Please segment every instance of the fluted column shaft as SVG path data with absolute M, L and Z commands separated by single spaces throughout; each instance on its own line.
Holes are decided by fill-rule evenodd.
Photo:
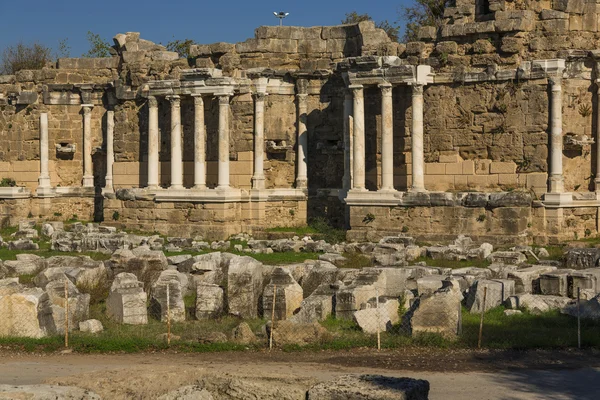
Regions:
M 216 96 L 218 96 L 219 102 L 218 147 L 218 189 L 228 189 L 230 186 L 230 178 L 229 174 L 230 170 L 229 159 L 229 123 L 230 101 L 230 94 L 221 94 Z
M 205 159 L 206 155 L 205 147 L 206 135 L 204 116 L 204 102 L 201 95 L 196 95 L 194 98 L 194 117 L 195 115 L 194 124 L 194 188 L 199 189 L 206 189 L 206 163 Z
M 158 100 L 152 96 L 148 98 L 148 115 L 149 119 L 148 124 L 148 156 L 147 160 L 148 164 L 147 166 L 148 170 L 148 188 L 153 189 L 157 189 L 159 186 L 159 133 L 158 110 Z
M 171 183 L 170 187 L 173 189 L 183 189 L 183 169 L 182 146 L 181 114 L 180 98 L 177 94 L 169 97 L 171 105 Z
M 549 79 L 551 87 L 551 132 L 550 165 L 550 185 L 549 189 L 550 193 L 564 193 L 563 162 L 563 148 L 562 125 L 562 76 L 556 76 Z
M 352 186 L 352 153 L 352 109 L 353 101 L 351 92 L 346 92 L 344 99 L 344 108 L 343 129 L 344 139 L 343 137 L 344 147 L 344 165 L 343 188 L 348 191 Z
M 595 140 L 596 144 L 596 166 L 595 187 L 596 193 L 600 193 L 600 78 L 596 80 L 597 88 L 597 103 L 598 107 L 597 111 L 597 120 Z
M 393 154 L 394 154 L 393 141 L 393 112 L 392 89 L 392 85 L 388 83 L 379 85 L 382 95 L 381 107 L 382 106 L 381 114 L 382 138 L 382 181 L 381 190 L 386 191 L 394 191 Z
M 255 101 L 255 116 L 254 123 L 255 121 L 254 144 L 254 173 L 252 179 L 252 185 L 253 189 L 265 189 L 264 160 L 264 119 L 265 101 L 266 93 L 258 92 L 254 95 Z
M 93 105 L 87 105 L 83 105 L 83 183 L 83 187 L 93 187 L 94 183 L 92 159 L 92 146 L 91 123 L 91 116 Z
M 50 188 L 49 163 L 49 154 L 48 131 L 48 114 L 44 112 L 40 114 L 40 175 L 38 179 L 38 186 L 41 188 Z
M 424 176 L 424 137 L 423 114 L 423 93 L 424 85 L 420 84 L 414 84 L 412 87 L 413 90 L 412 95 L 412 163 L 412 191 L 425 191 Z
M 306 188 L 308 183 L 307 168 L 308 140 L 307 124 L 308 106 L 308 94 L 297 94 L 298 110 L 298 120 L 297 165 L 296 188 Z
M 352 91 L 353 95 L 353 178 L 353 189 L 358 190 L 365 190 L 365 131 L 364 108 L 364 91 L 362 85 L 352 85 L 349 87 Z
M 106 140 L 106 169 L 105 186 L 105 190 L 109 191 L 113 191 L 113 175 L 114 153 L 114 111 L 108 110 L 106 116 L 107 125 Z

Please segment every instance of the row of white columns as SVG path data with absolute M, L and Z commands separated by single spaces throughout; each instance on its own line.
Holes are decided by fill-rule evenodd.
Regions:
M 83 173 L 82 186 L 85 188 L 94 188 L 94 182 L 92 156 L 92 137 L 91 116 L 94 105 L 88 104 L 82 105 L 83 119 Z M 40 112 L 40 174 L 38 180 L 38 194 L 44 196 L 51 194 L 49 190 L 51 186 L 49 171 L 49 147 L 48 116 L 48 112 Z M 106 188 L 112 189 L 113 186 L 112 171 L 114 160 L 113 135 L 114 129 L 114 111 L 107 111 L 107 163 Z
M 230 137 L 229 118 L 231 93 L 216 94 L 219 100 L 218 145 L 218 172 L 217 189 L 225 190 L 230 188 L 230 166 L 229 157 Z M 194 95 L 194 139 L 194 189 L 206 189 L 206 133 L 204 113 L 204 101 L 202 95 Z M 183 189 L 183 158 L 180 95 L 167 96 L 171 106 L 171 179 L 170 188 L 176 190 Z M 265 189 L 264 160 L 264 146 L 265 104 L 266 92 L 256 92 L 254 96 L 255 113 L 254 124 L 254 154 L 252 182 L 252 188 L 258 190 Z M 149 96 L 148 101 L 149 128 L 148 133 L 148 189 L 159 189 L 159 138 L 158 101 L 155 96 Z M 307 188 L 307 162 L 308 136 L 306 120 L 307 116 L 307 94 L 298 94 L 298 138 L 297 161 L 296 188 Z
M 352 93 L 352 97 L 347 96 L 344 105 L 344 126 L 345 148 L 346 154 L 344 160 L 345 171 L 344 180 L 344 188 L 350 188 L 354 191 L 366 191 L 365 164 L 365 129 L 364 106 L 364 85 L 352 85 L 348 87 Z M 379 85 L 382 97 L 381 106 L 381 118 L 382 124 L 381 135 L 382 181 L 379 192 L 395 192 L 394 186 L 393 155 L 394 151 L 393 140 L 393 110 L 392 85 L 386 82 Z M 413 84 L 412 89 L 412 182 L 411 191 L 420 192 L 425 190 L 424 182 L 423 107 L 423 84 Z M 351 176 L 348 171 L 352 171 Z

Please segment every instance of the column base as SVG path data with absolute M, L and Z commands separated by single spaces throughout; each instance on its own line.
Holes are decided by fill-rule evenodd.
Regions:
M 82 186 L 85 187 L 94 187 L 94 180 L 93 176 L 84 176 L 82 182 Z
M 182 184 L 177 184 L 175 185 L 170 185 L 168 189 L 175 190 L 181 190 L 185 189 Z
M 308 183 L 307 178 L 298 178 L 300 179 L 296 179 L 296 185 L 295 183 L 296 188 L 300 189 L 304 189 L 308 187 Z
M 197 190 L 206 190 L 207 188 L 208 187 L 204 184 L 197 184 L 193 186 L 192 189 Z
M 399 192 L 394 188 L 382 188 L 376 191 L 379 193 L 394 193 Z
M 256 177 L 252 177 L 252 189 L 261 190 L 261 189 L 265 189 L 265 177 L 263 176 L 260 176 Z
M 413 193 L 428 193 L 429 191 L 427 189 L 423 188 L 412 188 L 408 189 L 408 192 Z
M 547 206 L 563 206 L 572 204 L 573 198 L 571 193 L 545 193 L 543 203 Z

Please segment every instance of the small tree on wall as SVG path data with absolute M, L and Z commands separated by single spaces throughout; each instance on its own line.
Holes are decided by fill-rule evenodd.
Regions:
M 453 0 L 416 0 L 412 6 L 401 6 L 400 13 L 400 17 L 406 20 L 405 32 L 402 41 L 407 42 L 418 40 L 418 31 L 421 26 L 433 26 L 437 28 L 441 27 L 445 9 L 452 4 Z
M 384 30 L 392 41 L 397 42 L 399 39 L 399 32 L 400 28 L 398 25 L 391 23 L 387 20 L 376 22 L 375 24 L 377 28 Z M 360 14 L 355 11 L 349 12 L 351 13 L 346 13 L 345 17 L 342 21 L 341 20 L 342 24 L 353 24 L 365 21 L 371 21 L 374 19 L 368 14 Z
M 90 48 L 87 52 L 82 55 L 82 57 L 98 58 L 111 56 L 110 50 L 111 46 L 109 42 L 105 40 L 98 34 L 88 31 L 87 34 L 87 38 Z
M 51 61 L 51 54 L 52 52 L 50 48 L 36 42 L 30 45 L 20 42 L 15 45 L 8 47 L 3 51 L 0 66 L 0 73 L 5 74 L 13 74 L 20 70 L 29 69 L 33 70 L 43 68 L 47 62 Z

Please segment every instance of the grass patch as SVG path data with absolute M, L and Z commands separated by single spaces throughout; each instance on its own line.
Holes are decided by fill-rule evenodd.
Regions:
M 469 267 L 486 268 L 491 265 L 490 261 L 477 259 L 467 260 L 457 260 L 433 259 L 426 257 L 419 257 L 412 263 L 425 262 L 427 266 L 434 267 L 443 268 L 447 268 L 456 269 Z
M 360 269 L 373 266 L 373 260 L 369 257 L 362 254 L 355 252 L 350 253 L 344 253 L 343 255 L 346 259 L 346 261 L 337 266 L 340 268 L 356 268 Z
M 314 218 L 308 222 L 308 226 L 292 227 L 276 227 L 267 229 L 266 232 L 288 232 L 297 236 L 313 236 L 313 239 L 321 240 L 322 239 L 331 244 L 339 243 L 345 241 L 346 237 L 346 230 L 336 228 L 330 225 L 328 221 L 324 218 Z

